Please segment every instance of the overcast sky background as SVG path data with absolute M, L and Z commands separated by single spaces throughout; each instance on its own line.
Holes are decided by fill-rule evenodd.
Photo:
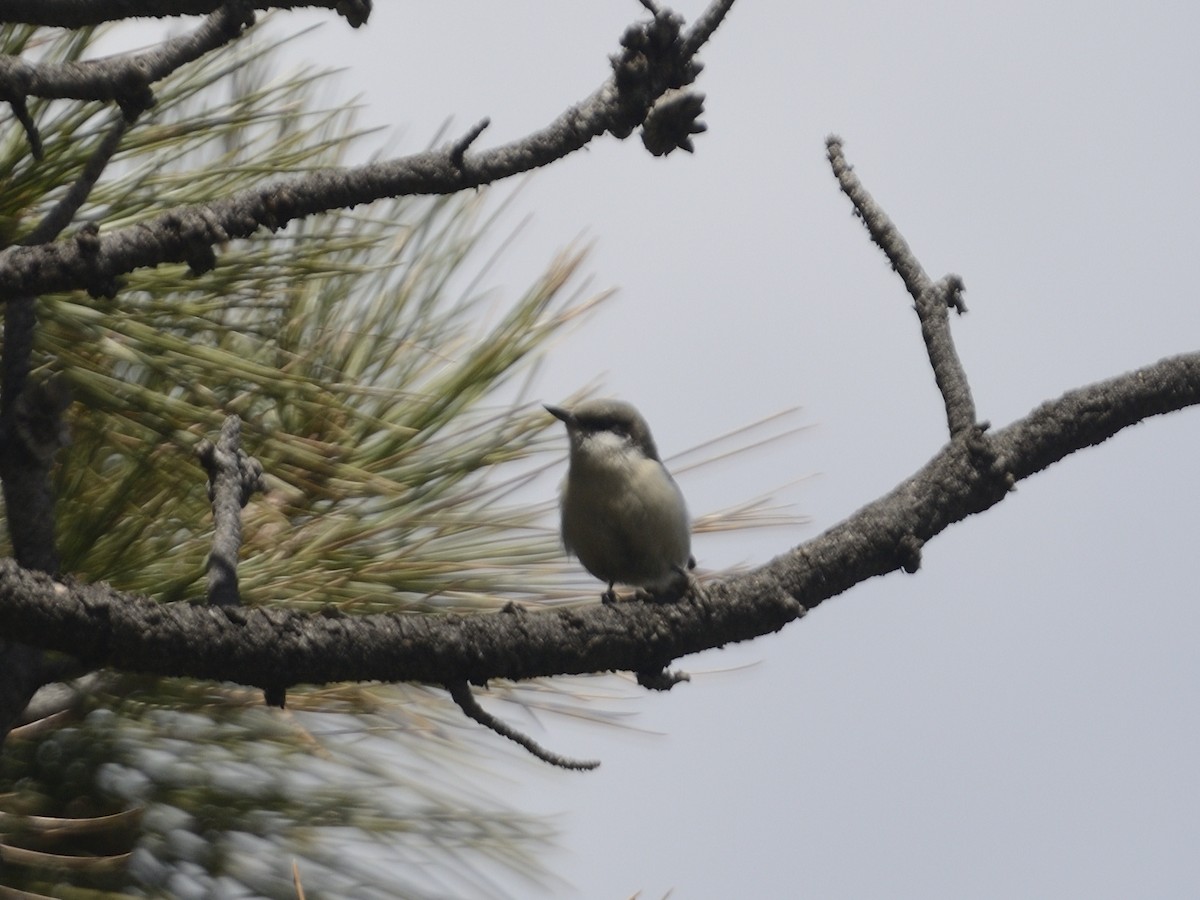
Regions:
M 842 135 L 848 158 L 933 276 L 962 274 L 970 313 L 952 324 L 981 416 L 999 427 L 1061 392 L 1200 345 L 1200 312 L 1195 285 L 1200 228 L 1199 5 L 1176 3 L 790 3 L 741 0 L 703 53 L 708 130 L 692 155 L 652 158 L 637 140 L 605 139 L 534 177 L 516 208 L 534 219 L 493 280 L 501 297 L 517 298 L 559 248 L 583 234 L 596 242 L 588 267 L 598 287 L 619 286 L 619 296 L 553 352 L 538 388 L 552 402 L 596 379 L 643 410 L 665 455 L 797 404 L 804 433 L 740 463 L 681 476 L 693 513 L 701 514 L 809 475 L 786 496 L 811 525 L 732 541 L 697 539 L 702 566 L 763 561 L 832 525 L 916 470 L 945 442 L 946 426 L 908 297 L 838 191 L 823 155 L 826 134 Z M 922 572 L 865 583 L 770 638 L 679 662 L 697 677 L 667 694 L 638 694 L 628 704 L 645 735 L 548 720 L 529 729 L 555 751 L 604 761 L 591 775 L 525 768 L 509 782 L 514 806 L 559 813 L 564 848 L 550 863 L 570 881 L 543 894 L 576 898 L 872 897 L 1191 897 L 1200 892 L 1200 622 L 1195 573 L 1198 412 L 1148 422 L 1025 483 L 1000 507 L 956 526 L 926 547 Z M 637 2 L 378 2 L 369 26 L 354 32 L 336 20 L 293 48 L 295 58 L 347 69 L 340 86 L 365 101 L 364 122 L 386 126 L 398 150 L 420 150 L 449 116 L 459 131 L 490 115 L 481 147 L 516 138 L 540 126 L 602 82 L 624 26 L 644 14 Z M 691 20 L 704 4 L 690 0 L 675 7 Z M 334 16 L 282 16 L 288 27 Z
M 495 281 L 514 298 L 557 249 L 583 233 L 596 241 L 589 271 L 621 294 L 553 354 L 540 383 L 545 399 L 558 400 L 594 378 L 643 409 L 667 455 L 786 407 L 800 405 L 804 434 L 735 466 L 680 478 L 694 513 L 702 513 L 813 474 L 788 496 L 812 525 L 732 542 L 697 539 L 702 565 L 760 562 L 833 524 L 913 472 L 943 444 L 946 428 L 909 299 L 839 193 L 823 156 L 826 134 L 839 133 L 858 174 L 901 229 L 931 275 L 962 274 L 970 313 L 953 327 L 982 417 L 1002 426 L 1058 393 L 1200 345 L 1197 295 L 1200 7 L 1190 4 L 1076 3 L 788 3 L 741 0 L 703 54 L 708 131 L 692 156 L 650 157 L 636 140 L 605 139 L 536 176 L 518 201 L 535 218 Z M 999 508 L 955 527 L 926 547 L 922 572 L 866 583 L 770 638 L 680 662 L 698 675 L 689 685 L 632 701 L 647 736 L 547 722 L 533 734 L 556 751 L 604 760 L 595 773 L 523 772 L 511 786 L 516 806 L 560 812 L 564 850 L 554 864 L 575 886 L 546 894 L 584 898 L 663 897 L 1106 897 L 1194 895 L 1200 888 L 1200 610 L 1196 601 L 1197 412 L 1148 422 L 1025 483 Z M 401 148 L 421 147 L 449 116 L 460 131 L 484 116 L 493 118 L 481 146 L 512 139 L 540 126 L 601 83 L 623 27 L 643 13 L 635 2 L 411 2 L 379 4 L 366 30 L 330 25 L 296 51 L 347 71 L 344 89 L 364 95 L 367 122 L 391 126 Z M 692 0 L 675 7 L 691 19 L 703 6 Z

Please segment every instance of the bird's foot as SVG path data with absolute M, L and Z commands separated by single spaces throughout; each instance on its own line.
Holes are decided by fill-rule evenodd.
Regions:
M 679 601 L 690 593 L 697 598 L 702 600 L 706 599 L 705 594 L 698 580 L 687 570 L 694 567 L 694 559 L 689 559 L 688 569 L 681 566 L 674 566 L 675 577 L 670 584 L 658 591 L 645 595 L 644 599 L 660 603 L 670 603 Z

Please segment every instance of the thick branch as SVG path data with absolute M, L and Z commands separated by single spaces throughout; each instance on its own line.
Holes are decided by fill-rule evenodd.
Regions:
M 50 483 L 50 472 L 54 455 L 66 438 L 60 415 L 69 401 L 63 389 L 51 381 L 30 387 L 28 383 L 37 317 L 34 296 L 14 297 L 5 307 L 3 365 L 0 369 L 0 469 L 14 554 L 23 566 L 56 574 L 59 566 L 56 546 L 54 498 Z M 29 244 L 53 240 L 69 223 L 85 201 L 119 145 L 129 123 L 123 115 L 117 119 L 84 166 L 77 180 L 23 241 Z
M 0 0 L 0 22 L 71 28 L 79 28 L 132 18 L 162 18 L 186 15 L 201 15 L 211 13 L 220 8 L 227 0 Z M 345 17 L 351 26 L 356 27 L 366 22 L 372 7 L 372 0 L 255 0 L 249 5 L 255 10 L 313 8 L 331 9 Z
M 641 672 L 660 670 L 676 657 L 773 632 L 828 599 L 869 578 L 912 566 L 921 546 L 950 525 L 1001 502 L 1014 483 L 1145 418 L 1200 404 L 1200 352 L 1174 357 L 1050 401 L 992 436 L 977 430 L 953 439 L 923 468 L 891 492 L 831 529 L 754 571 L 707 587 L 704 599 L 690 595 L 672 604 L 631 602 L 535 613 L 510 612 L 475 616 L 398 614 L 351 617 L 336 613 L 306 614 L 276 609 L 219 608 L 182 603 L 162 604 L 100 585 L 64 585 L 6 562 L 0 563 L 0 630 L 12 638 L 71 653 L 90 664 L 151 673 L 235 681 L 260 686 L 371 680 L 445 684 L 622 670 Z
M 49 477 L 54 455 L 66 438 L 59 417 L 69 401 L 63 389 L 50 381 L 31 388 L 28 383 L 36 322 L 35 298 L 29 295 L 13 298 L 5 308 L 3 365 L 0 371 L 0 467 L 15 556 L 23 566 L 56 574 L 58 567 L 54 503 Z M 123 116 L 118 118 L 88 160 L 73 185 L 23 241 L 29 244 L 53 240 L 69 223 L 85 201 L 120 144 L 130 121 Z
M 16 297 L 5 307 L 2 364 L 0 368 L 0 474 L 14 555 L 22 566 L 56 575 L 59 569 L 55 502 L 50 476 L 54 455 L 66 437 L 61 415 L 69 398 L 53 380 L 30 386 L 29 377 L 36 322 L 35 297 Z M 61 676 L 57 666 L 47 665 L 38 650 L 6 642 L 0 649 L 0 680 L 5 685 L 0 695 L 0 733 L 5 735 L 36 689 L 51 679 Z M 119 145 L 130 121 L 123 115 L 116 120 L 88 160 L 73 185 L 26 237 L 27 243 L 54 240 L 82 206 Z
M 231 239 L 250 237 L 262 226 L 276 231 L 294 220 L 340 208 L 350 208 L 384 198 L 411 195 L 446 194 L 487 184 L 547 165 L 579 149 L 606 131 L 623 138 L 640 125 L 659 96 L 695 77 L 700 67 L 682 49 L 700 40 L 678 30 L 678 20 L 666 14 L 627 30 L 622 53 L 613 59 L 614 73 L 593 95 L 564 112 L 546 127 L 517 141 L 483 151 L 465 153 L 463 139 L 442 148 L 397 159 L 353 167 L 329 169 L 241 192 L 223 200 L 171 210 L 149 221 L 103 235 L 83 246 L 72 240 L 31 248 L 11 248 L 0 254 L 0 297 L 85 289 L 94 295 L 113 296 L 119 275 L 168 262 L 186 262 L 199 269 L 211 264 L 213 246 Z M 726 8 L 729 2 L 714 0 L 713 8 Z

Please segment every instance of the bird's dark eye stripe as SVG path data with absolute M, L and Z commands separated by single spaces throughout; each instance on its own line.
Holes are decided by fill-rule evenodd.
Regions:
M 629 430 L 628 425 L 616 417 L 608 416 L 594 416 L 580 419 L 580 423 L 587 429 L 592 431 L 611 430 L 623 434 L 627 434 Z

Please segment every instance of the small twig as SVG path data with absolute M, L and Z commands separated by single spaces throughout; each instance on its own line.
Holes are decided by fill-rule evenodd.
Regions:
M 714 0 L 696 19 L 684 35 L 684 53 L 690 56 L 697 52 L 701 46 L 707 42 L 732 7 L 734 0 Z
M 457 682 L 444 685 L 451 697 L 467 716 L 498 734 L 520 745 L 536 757 L 558 767 L 571 770 L 593 770 L 601 764 L 598 760 L 575 760 L 557 754 L 542 747 L 531 738 L 521 733 L 493 716 L 481 707 L 466 682 Z
M 207 563 L 209 605 L 227 608 L 238 607 L 241 602 L 238 584 L 237 567 L 242 537 L 240 512 L 254 493 L 265 490 L 262 467 L 258 460 L 247 455 L 240 446 L 241 422 L 237 415 L 230 415 L 224 421 L 217 445 L 205 439 L 196 448 L 197 455 L 209 476 L 209 497 L 213 507 L 214 523 L 213 547 Z M 281 685 L 269 685 L 264 690 L 264 701 L 269 706 L 283 709 L 286 705 L 286 688 Z
M 950 434 L 956 436 L 976 426 L 976 411 L 966 374 L 958 355 L 949 326 L 948 308 L 955 308 L 960 315 L 966 309 L 960 297 L 965 286 L 958 275 L 947 275 L 930 287 L 915 300 L 923 336 L 938 388 L 943 397 Z
M 931 280 L 925 273 L 907 243 L 888 217 L 862 185 L 845 158 L 840 137 L 830 135 L 826 142 L 828 159 L 841 189 L 851 201 L 857 214 L 866 226 L 872 240 L 884 252 L 892 266 L 902 279 L 911 296 L 915 299 L 932 286 Z
M 454 166 L 461 171 L 464 167 L 464 157 L 467 150 L 490 124 L 490 118 L 485 117 L 461 137 L 450 149 L 451 160 Z
M 116 118 L 111 128 L 93 152 L 69 190 L 20 243 L 25 246 L 32 246 L 54 240 L 71 222 L 88 197 L 114 155 L 133 120 L 124 113 Z
M 893 269 L 899 274 L 915 304 L 928 354 L 938 387 L 943 397 L 950 434 L 955 437 L 976 425 L 976 412 L 968 381 L 954 345 L 948 322 L 948 308 L 953 307 L 961 314 L 966 311 L 961 296 L 964 287 L 961 278 L 950 274 L 935 284 L 928 276 L 898 229 L 861 183 L 845 159 L 840 138 L 831 135 L 826 142 L 829 162 L 841 189 L 850 200 L 873 240 L 885 254 Z
M 264 490 L 262 465 L 255 459 L 248 456 L 240 446 L 241 421 L 237 415 L 230 415 L 225 419 L 218 442 L 202 441 L 197 448 L 197 455 L 209 476 L 209 496 L 213 506 L 214 524 L 213 547 L 208 560 L 208 598 L 210 605 L 233 606 L 240 604 L 237 574 L 238 555 L 241 543 L 241 510 L 254 492 Z
M 40 161 L 44 159 L 44 148 L 37 127 L 31 116 L 24 95 L 14 95 L 8 99 L 14 115 L 25 130 L 30 146 L 31 153 L 35 160 Z

